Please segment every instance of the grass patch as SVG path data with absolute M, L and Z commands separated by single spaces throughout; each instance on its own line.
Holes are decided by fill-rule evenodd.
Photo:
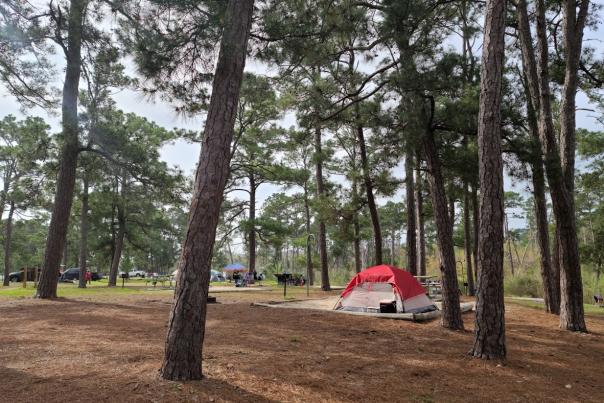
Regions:
M 544 310 L 543 304 L 538 302 L 527 300 L 522 300 L 510 298 L 506 298 L 505 301 L 506 303 L 510 303 L 540 310 Z M 591 304 L 584 304 L 584 308 L 585 314 L 589 315 L 604 316 L 604 308 Z
M 110 288 L 106 286 L 106 282 L 103 284 L 96 284 L 100 282 L 96 282 L 84 289 L 77 288 L 77 284 L 67 284 L 59 283 L 57 293 L 59 297 L 100 297 L 108 297 L 116 295 L 130 295 L 137 294 L 143 291 L 143 288 L 125 287 L 126 288 L 116 287 Z M 16 285 L 7 287 L 0 287 L 0 299 L 23 298 L 33 297 L 35 290 L 32 284 L 28 284 L 28 288 L 23 288 L 20 282 Z

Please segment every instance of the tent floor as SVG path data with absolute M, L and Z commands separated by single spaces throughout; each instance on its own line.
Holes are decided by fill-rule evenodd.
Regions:
M 415 321 L 419 322 L 429 320 L 440 317 L 441 310 L 423 313 L 383 313 L 361 312 L 338 310 L 332 310 L 339 299 L 339 296 L 332 296 L 332 297 L 310 300 L 299 300 L 283 302 L 255 303 L 253 305 L 273 308 L 292 309 L 301 309 L 327 311 L 335 313 L 382 318 L 401 320 Z M 462 312 L 467 312 L 474 309 L 474 302 L 460 303 Z M 442 305 L 439 301 L 434 303 L 441 309 Z

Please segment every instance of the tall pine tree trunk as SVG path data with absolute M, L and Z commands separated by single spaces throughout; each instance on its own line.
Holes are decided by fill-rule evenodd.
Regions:
M 7 219 L 5 225 L 4 254 L 4 275 L 3 286 L 9 286 L 9 277 L 12 267 L 12 240 L 13 218 L 14 213 L 15 209 L 15 202 L 11 200 Z
M 310 285 L 314 285 L 314 270 L 312 264 L 312 245 L 310 241 L 311 229 L 311 223 L 308 188 L 308 182 L 304 182 L 304 199 L 305 219 L 305 223 L 307 239 L 306 250 L 306 262 L 307 272 L 309 277 L 308 280 Z
M 355 272 L 360 273 L 362 269 L 360 237 L 360 225 L 358 216 L 358 212 L 355 205 L 355 209 L 353 219 L 353 246 L 354 252 Z M 352 185 L 353 197 L 355 201 L 358 200 L 358 186 L 356 176 L 353 178 Z
M 560 250 L 559 235 L 558 228 L 557 224 L 555 225 L 552 249 L 552 289 L 553 289 L 552 293 L 559 306 L 561 300 L 560 277 L 561 273 Z M 560 309 L 560 307 L 557 308 Z
M 326 228 L 324 219 L 319 212 L 318 239 L 317 239 L 319 250 L 321 269 L 321 286 L 322 290 L 327 291 L 331 290 L 329 278 L 327 249 Z M 321 204 L 323 200 L 324 195 L 323 168 L 322 141 L 322 135 L 321 130 L 318 126 L 315 130 L 316 177 L 316 190 L 317 198 Z
M 453 195 L 451 195 L 448 200 L 449 205 L 448 209 L 450 217 L 449 221 L 451 226 L 451 230 L 452 234 L 454 232 L 455 224 L 455 218 L 456 214 L 455 209 L 455 199 Z M 453 187 L 451 187 L 451 192 L 453 192 Z
M 125 214 L 123 205 L 118 205 L 118 230 L 116 236 L 113 255 L 112 260 L 108 282 L 108 286 L 112 287 L 116 286 L 118 273 L 123 250 L 124 242 L 126 231 L 126 225 Z
M 543 158 L 540 145 L 539 120 L 544 124 L 544 118 L 538 119 L 538 115 L 547 113 L 548 105 L 542 105 L 539 84 L 539 79 L 528 14 L 526 0 L 519 0 L 517 4 L 518 28 L 521 45 L 523 70 L 524 68 L 525 90 L 527 97 L 527 118 L 530 134 L 536 144 L 533 151 L 534 156 L 531 164 L 535 214 L 537 230 L 537 241 L 540 253 L 540 269 L 544 291 L 544 304 L 547 312 L 558 314 L 560 310 L 559 291 L 559 283 L 553 269 L 549 242 L 549 235 L 545 189 L 545 180 L 543 166 Z M 549 105 L 549 99 L 542 101 Z
M 415 210 L 416 218 L 417 244 L 418 250 L 417 254 L 418 258 L 418 265 L 419 275 L 424 276 L 426 275 L 426 249 L 425 226 L 425 222 L 423 208 L 423 181 L 421 173 L 421 163 L 419 149 L 416 156 L 416 179 L 415 187 L 416 193 L 415 198 L 416 206 Z
M 464 328 L 461 314 L 459 292 L 456 270 L 456 265 L 450 218 L 447 206 L 447 199 L 442 172 L 432 128 L 432 118 L 430 118 L 426 132 L 423 139 L 424 151 L 426 159 L 435 222 L 437 235 L 437 242 L 439 254 L 443 298 L 442 321 L 442 327 L 456 330 Z M 434 105 L 431 104 L 431 117 L 434 111 Z
M 160 373 L 162 378 L 170 380 L 185 380 L 202 379 L 202 349 L 205 332 L 205 326 L 212 254 L 225 184 L 228 178 L 233 132 L 241 84 L 254 5 L 254 0 L 228 0 L 224 28 L 203 139 L 203 144 L 197 171 L 187 231 L 178 267 L 179 271 L 174 299 L 169 320 L 164 359 Z
M 80 270 L 79 277 L 79 288 L 86 288 L 86 275 L 87 269 L 88 247 L 88 222 L 89 200 L 89 181 L 86 173 L 84 173 L 82 197 L 81 215 L 80 222 L 80 243 L 79 266 Z
M 468 296 L 475 296 L 474 274 L 473 273 L 472 250 L 473 244 L 472 237 L 471 214 L 471 207 L 469 190 L 467 183 L 464 183 L 464 198 L 463 209 L 464 231 L 464 248 L 466 264 L 466 272 L 467 276 L 466 279 L 468 286 Z
M 473 226 L 473 247 L 474 267 L 475 289 L 479 288 L 478 287 L 478 250 L 479 230 L 480 226 L 479 203 L 477 185 L 473 185 L 471 193 L 472 200 Z
M 545 191 L 545 181 L 542 162 L 540 158 L 532 163 L 532 177 L 534 200 L 534 207 L 537 230 L 537 241 L 539 246 L 540 258 L 540 269 L 544 291 L 544 303 L 546 311 L 555 314 L 560 314 L 559 285 L 559 276 L 555 275 L 552 263 L 550 248 L 549 234 L 547 212 L 547 203 Z
M 561 274 L 560 286 L 561 290 L 560 328 L 573 331 L 587 331 L 584 320 L 581 273 L 574 206 L 574 194 L 575 110 L 575 98 L 577 87 L 577 72 L 582 43 L 582 34 L 589 3 L 585 0 L 580 3 L 580 11 L 577 17 L 575 2 L 565 2 L 564 11 L 565 78 L 562 101 L 560 147 L 558 145 L 553 122 L 549 73 L 549 51 L 545 11 L 546 7 L 544 0 L 536 0 L 537 38 L 537 58 L 536 68 L 531 52 L 530 30 L 524 28 L 520 31 L 525 39 L 521 40 L 528 84 L 538 81 L 538 96 L 533 84 L 530 88 L 534 107 L 538 112 L 539 139 L 544 157 L 545 172 L 548 179 L 556 224 L 556 241 L 559 245 L 559 255 L 553 256 L 554 270 L 555 276 L 557 269 L 555 262 L 559 259 Z M 520 21 L 525 27 L 529 24 L 526 16 L 526 4 L 521 1 L 519 10 Z
M 367 205 L 369 209 L 373 227 L 375 250 L 375 264 L 379 265 L 383 263 L 383 252 L 381 228 L 379 218 L 378 210 L 373 191 L 373 182 L 371 178 L 363 127 L 359 124 L 357 127 L 357 140 L 359 144 L 359 149 L 364 182 L 367 200 Z
M 61 150 L 55 197 L 47 238 L 43 265 L 35 297 L 42 298 L 56 298 L 59 269 L 62 255 L 66 242 L 69 219 L 73 200 L 76 176 L 77 161 L 79 150 L 78 131 L 78 97 L 81 66 L 81 47 L 83 26 L 88 0 L 71 0 L 68 19 L 65 79 L 63 88 L 62 103 L 62 123 L 63 145 Z
M 582 47 L 582 41 L 585 22 L 587 16 L 589 4 L 589 0 L 581 0 L 579 7 L 579 12 L 577 16 L 576 1 L 566 0 L 563 7 L 564 11 L 563 25 L 564 41 L 565 75 L 560 116 L 560 145 L 561 165 L 567 197 L 564 203 L 569 205 L 569 211 L 567 217 L 560 217 L 560 245 L 562 269 L 560 277 L 561 298 L 560 305 L 560 327 L 567 330 L 578 331 L 587 331 L 584 319 L 583 294 L 583 288 L 576 227 L 574 195 L 574 183 L 576 140 L 576 94 L 578 87 L 578 70 Z
M 249 178 L 249 186 L 250 184 L 249 192 L 250 190 L 249 199 L 249 218 L 250 228 L 248 232 L 248 245 L 249 249 L 248 254 L 248 267 L 249 273 L 254 273 L 256 264 L 256 231 L 255 227 L 256 207 L 256 185 L 254 173 L 250 173 Z
M 418 275 L 417 243 L 416 222 L 416 202 L 415 198 L 414 163 L 414 150 L 411 144 L 408 143 L 405 160 L 405 174 L 406 196 L 407 218 L 407 232 L 406 237 L 407 259 L 407 270 L 414 276 Z
M 481 71 L 481 87 L 478 126 L 480 201 L 480 220 L 478 258 L 478 286 L 476 302 L 476 315 L 473 347 L 469 354 L 484 359 L 505 359 L 506 355 L 503 279 L 503 250 L 504 246 L 503 233 L 504 216 L 503 183 L 503 167 L 501 145 L 501 114 L 502 80 L 504 64 L 504 45 L 506 0 L 487 0 Z

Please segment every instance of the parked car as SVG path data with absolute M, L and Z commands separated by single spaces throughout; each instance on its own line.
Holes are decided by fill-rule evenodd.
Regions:
M 128 275 L 130 278 L 137 277 L 141 278 L 145 278 L 146 274 L 146 272 L 141 270 L 133 270 L 128 273 Z
M 78 268 L 70 268 L 65 270 L 61 276 L 59 281 L 63 282 L 68 281 L 80 280 L 79 279 L 80 269 Z
M 21 268 L 19 271 L 15 272 L 11 272 L 8 277 L 10 282 L 19 282 L 23 281 L 25 268 Z M 27 281 L 35 281 L 36 279 L 36 275 L 35 271 L 38 270 L 38 276 L 39 278 L 40 269 L 32 268 L 28 268 L 27 275 Z
M 80 268 L 72 268 L 65 270 L 58 280 L 61 282 L 69 282 L 77 280 L 79 280 Z M 103 278 L 102 274 L 96 272 L 92 272 L 91 280 L 93 281 L 97 281 L 102 279 Z

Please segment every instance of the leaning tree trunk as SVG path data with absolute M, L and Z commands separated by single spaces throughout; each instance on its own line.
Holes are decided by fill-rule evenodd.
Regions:
M 407 217 L 406 250 L 407 248 L 407 270 L 414 276 L 418 275 L 417 246 L 416 221 L 416 210 L 414 174 L 414 151 L 412 146 L 408 143 L 405 162 L 405 174 Z
M 447 198 L 439 159 L 436 147 L 433 130 L 429 126 L 423 139 L 424 151 L 427 165 L 430 188 L 434 213 L 434 219 L 436 227 L 442 286 L 443 301 L 442 318 L 442 326 L 449 329 L 460 330 L 464 328 L 460 306 L 459 290 L 457 281 L 456 266 L 452 234 L 452 228 L 447 206 Z
M 83 25 L 88 0 L 71 0 L 68 20 L 65 80 L 63 88 L 62 111 L 62 121 L 63 145 L 61 150 L 55 197 L 49 227 L 43 264 L 41 273 L 36 293 L 36 298 L 57 298 L 57 282 L 62 254 L 66 241 L 69 220 L 73 199 L 76 177 L 77 161 L 79 150 L 78 131 L 78 96 L 81 65 L 81 49 Z
M 81 209 L 82 207 L 80 222 L 80 245 L 79 266 L 80 270 L 79 277 L 79 288 L 86 288 L 86 275 L 87 269 L 88 247 L 88 222 L 89 200 L 89 180 L 85 172 L 83 181 L 82 204 Z
M 249 225 L 250 225 L 248 233 L 248 245 L 249 249 L 248 254 L 248 267 L 249 273 L 254 273 L 256 265 L 256 231 L 255 227 L 256 207 L 256 183 L 254 175 L 252 171 L 249 176 L 249 183 L 250 187 L 249 190 Z
M 418 250 L 417 254 L 418 258 L 418 268 L 420 276 L 426 276 L 426 249 L 425 226 L 425 222 L 423 208 L 423 181 L 421 173 L 421 163 L 419 149 L 416 156 L 416 175 L 415 188 L 416 192 L 415 199 L 416 205 L 415 209 L 416 217 L 417 244 Z
M 13 218 L 14 213 L 15 209 L 15 202 L 11 199 L 8 216 L 6 221 L 4 245 L 4 275 L 3 286 L 9 286 L 9 277 L 12 267 L 12 246 L 11 244 L 12 240 Z
M 326 228 L 324 218 L 322 217 L 322 213 L 319 213 L 318 238 L 317 239 L 319 250 L 321 269 L 321 286 L 322 290 L 327 291 L 331 290 L 329 278 L 327 249 Z M 321 129 L 316 126 L 315 133 L 316 174 L 316 191 L 317 197 L 320 203 L 323 201 L 324 193 L 323 170 L 322 139 Z
M 373 227 L 375 250 L 375 264 L 379 265 L 383 263 L 383 252 L 381 228 L 379 218 L 378 210 L 373 191 L 373 182 L 371 178 L 369 164 L 366 147 L 363 128 L 360 124 L 357 127 L 357 140 L 359 143 L 359 147 L 363 177 L 366 193 L 367 201 L 367 205 L 369 209 Z
M 471 216 L 470 196 L 467 183 L 464 183 L 464 200 L 463 209 L 464 231 L 464 246 L 467 274 L 466 280 L 468 285 L 468 289 L 467 291 L 469 296 L 475 296 L 475 291 L 472 256 L 472 231 L 470 214 Z
M 231 144 L 241 85 L 254 4 L 254 0 L 229 0 L 227 8 L 223 33 L 203 139 L 203 145 L 198 166 L 187 231 L 178 268 L 178 275 L 174 301 L 169 319 L 164 358 L 160 374 L 165 380 L 185 380 L 202 379 L 202 349 L 204 337 L 212 253 L 224 190 L 229 173 Z
M 476 303 L 476 315 L 473 347 L 470 352 L 472 356 L 487 359 L 505 359 L 506 355 L 503 280 L 503 250 L 504 246 L 503 233 L 504 208 L 503 201 L 503 167 L 501 145 L 501 114 L 502 80 L 504 64 L 504 45 L 506 0 L 487 0 L 481 71 L 481 87 L 478 126 L 480 201 L 480 220 L 478 258 L 479 276 Z

